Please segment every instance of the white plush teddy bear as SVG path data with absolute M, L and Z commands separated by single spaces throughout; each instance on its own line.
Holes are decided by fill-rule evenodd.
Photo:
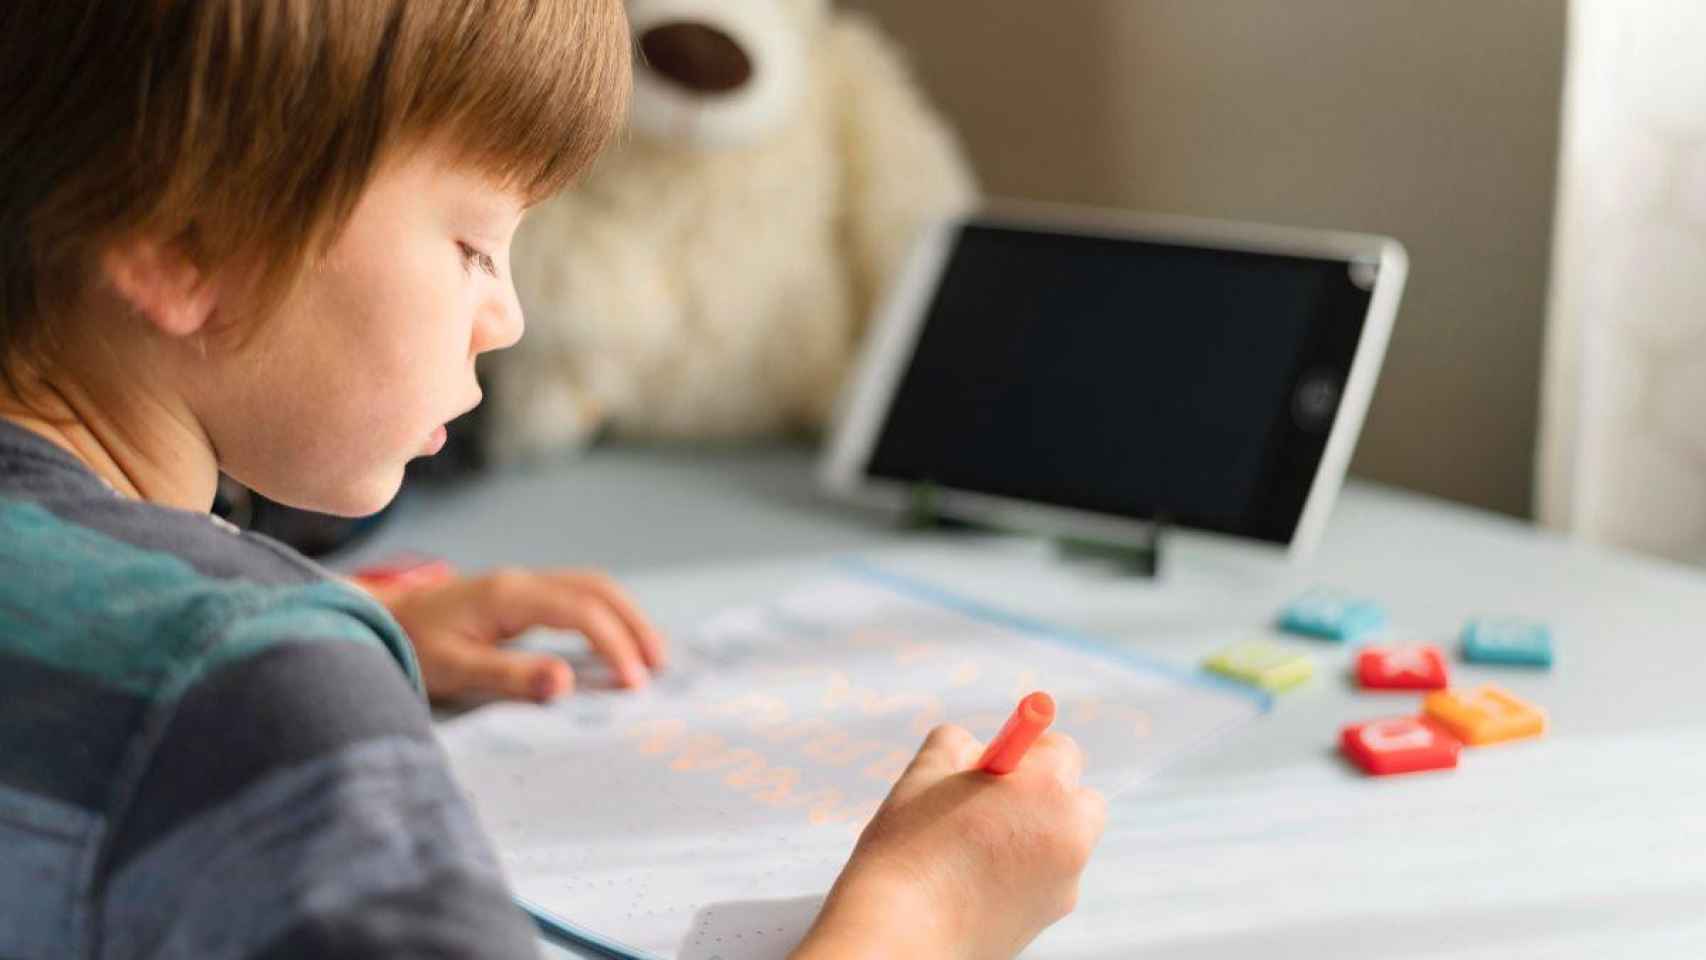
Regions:
M 629 131 L 580 184 L 532 212 L 514 242 L 513 270 L 529 326 L 521 345 L 493 358 L 488 449 L 501 459 L 579 448 L 606 424 L 618 435 L 649 438 L 739 439 L 820 427 L 827 417 L 873 306 L 926 220 L 967 210 L 976 202 L 972 177 L 950 132 L 923 99 L 890 45 L 864 17 L 830 11 L 828 0 L 629 0 L 628 11 L 639 50 Z

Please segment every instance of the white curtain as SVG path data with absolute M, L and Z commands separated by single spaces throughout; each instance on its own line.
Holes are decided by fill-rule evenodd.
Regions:
M 1563 124 L 1537 483 L 1541 522 L 1593 541 L 1632 547 L 1684 561 L 1706 564 L 1706 0 L 1571 0 Z

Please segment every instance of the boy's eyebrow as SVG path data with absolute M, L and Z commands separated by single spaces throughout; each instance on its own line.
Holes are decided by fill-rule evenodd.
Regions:
M 518 196 L 512 196 L 507 193 L 503 193 L 484 201 L 492 210 L 493 215 L 511 220 L 518 220 L 527 209 L 527 205 L 523 199 Z
M 524 199 L 518 196 L 511 196 L 505 193 L 500 200 L 495 201 L 496 209 L 496 215 L 510 225 L 518 223 L 528 208 Z
M 440 165 L 428 174 L 428 182 L 434 190 L 441 190 L 456 210 L 468 216 L 491 221 L 515 220 L 527 208 L 526 195 L 479 169 L 463 163 L 450 162 Z
M 464 194 L 456 200 L 454 207 L 462 216 L 475 223 L 503 226 L 514 226 L 520 221 L 527 208 L 520 198 L 513 198 L 501 192 L 480 191 L 478 195 Z

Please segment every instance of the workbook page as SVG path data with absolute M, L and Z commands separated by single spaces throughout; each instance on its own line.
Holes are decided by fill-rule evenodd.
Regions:
M 1086 782 L 1115 795 L 1171 757 L 1262 711 L 1260 695 L 1131 657 L 1092 641 L 1013 618 L 876 571 L 850 569 L 759 603 L 717 613 L 674 641 L 671 667 L 640 693 L 585 688 L 550 706 L 508 704 L 485 707 L 440 725 L 441 736 L 519 896 L 568 923 L 639 954 L 693 960 L 781 957 L 801 938 L 859 834 L 930 728 L 945 721 L 961 724 L 985 741 L 999 729 L 1023 694 L 1045 689 L 1059 705 L 1054 728 L 1072 735 L 1086 751 Z

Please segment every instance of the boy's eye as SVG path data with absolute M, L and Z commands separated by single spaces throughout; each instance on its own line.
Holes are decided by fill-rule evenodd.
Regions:
M 462 255 L 464 270 L 469 269 L 475 265 L 493 277 L 498 276 L 495 261 L 491 256 L 464 242 L 458 241 L 458 246 Z

